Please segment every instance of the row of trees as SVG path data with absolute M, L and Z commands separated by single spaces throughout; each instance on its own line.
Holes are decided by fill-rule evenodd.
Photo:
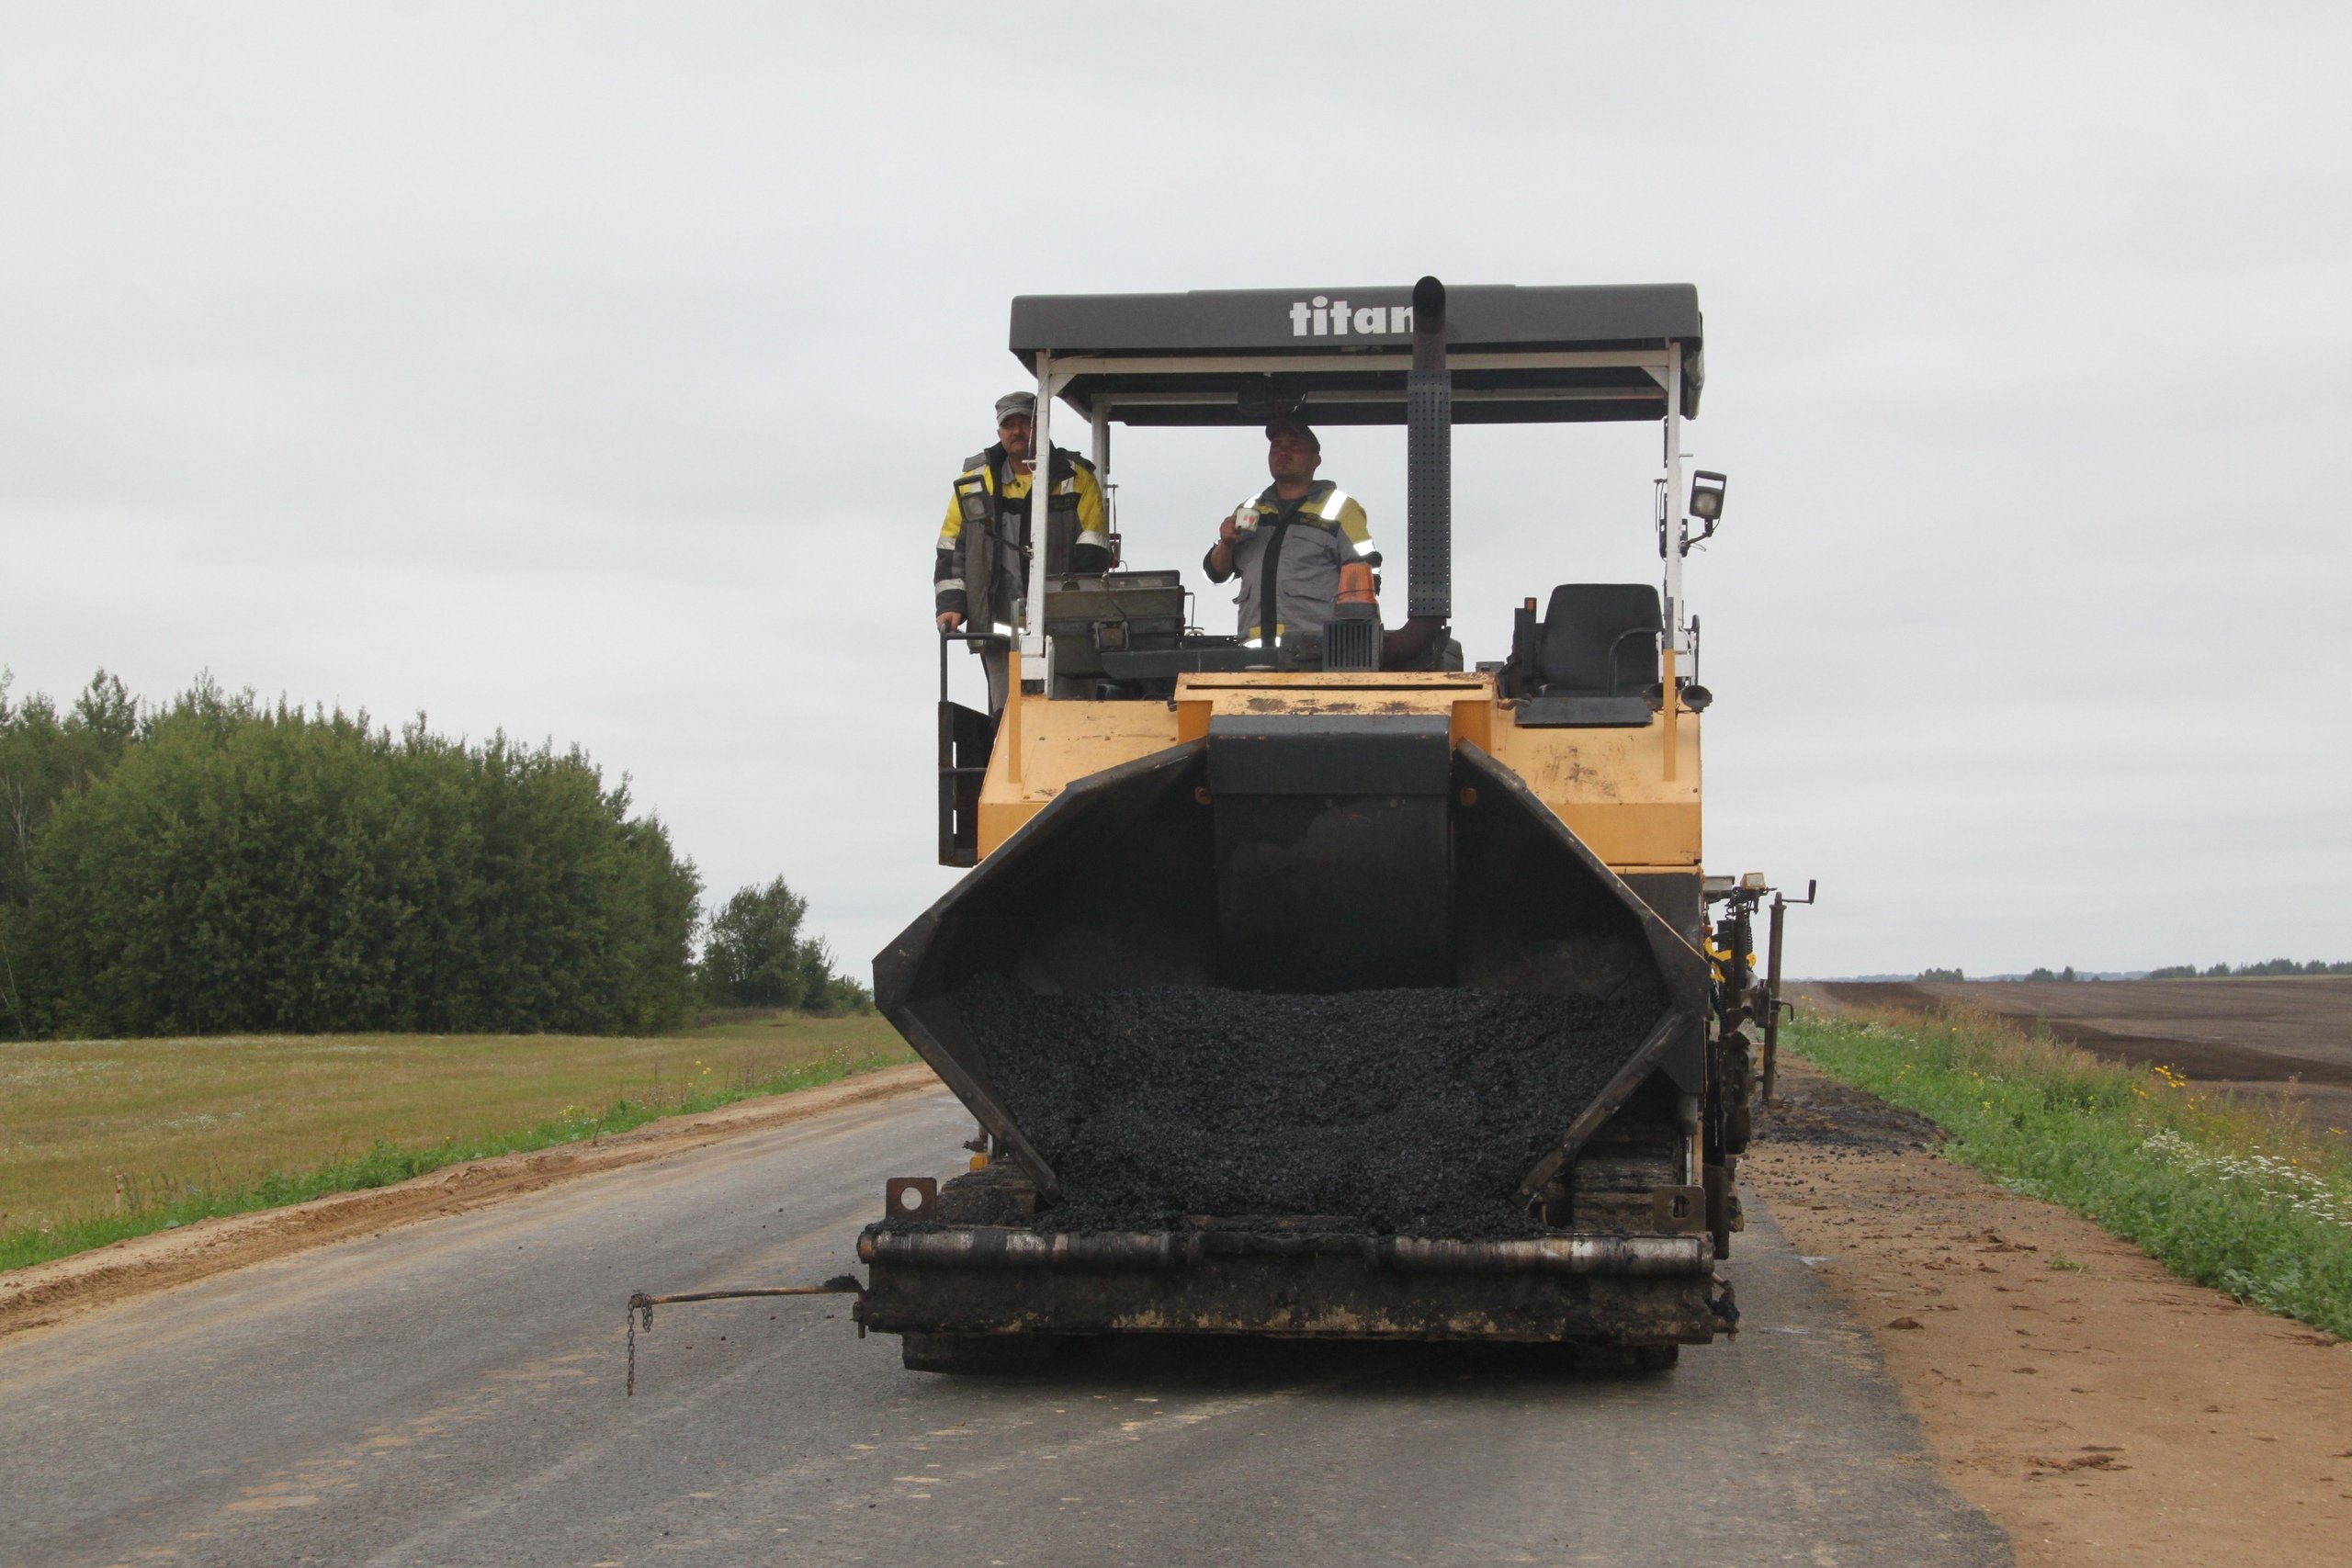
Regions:
M 2192 964 L 2166 966 L 2148 971 L 2146 978 L 2162 980 L 2206 977 L 2352 975 L 2352 963 L 2332 963 L 2317 960 L 2303 963 L 2282 958 L 2234 967 L 2223 962 L 2203 969 Z M 2037 966 L 2025 976 L 2029 981 L 2098 981 L 2099 975 L 2081 975 L 2070 964 L 2057 971 Z M 1961 968 L 1927 968 L 1917 977 L 1922 982 L 1959 982 L 1966 978 Z
M 473 745 L 431 734 L 421 719 L 393 733 L 357 715 L 265 705 L 204 680 L 166 705 L 146 708 L 104 671 L 63 711 L 39 694 L 13 704 L 0 675 L 0 1032 L 19 1036 L 351 1031 L 641 1032 L 677 1026 L 718 976 L 695 960 L 701 880 L 656 818 L 633 813 L 626 781 L 611 789 L 582 752 L 517 744 L 501 734 Z M 803 984 L 788 1005 L 855 1005 L 825 962 L 818 981 L 794 914 Z
M 2096 980 L 2099 977 L 2095 975 L 2087 976 L 2079 976 L 2073 966 L 2069 965 L 2059 971 L 2053 971 L 2046 967 L 2036 967 L 2024 977 L 2030 981 L 2061 981 L 2071 982 L 2085 978 Z M 1921 971 L 1917 977 L 1921 982 L 1963 982 L 1966 976 L 1961 968 L 1931 968 Z
M 2204 977 L 2238 977 L 2341 975 L 2352 975 L 2352 962 L 2332 962 L 2314 960 L 2301 963 L 2283 957 L 2233 967 L 2225 962 L 2201 969 L 2193 964 L 2171 965 L 2152 970 L 2147 977 L 2154 979 L 2173 979 Z

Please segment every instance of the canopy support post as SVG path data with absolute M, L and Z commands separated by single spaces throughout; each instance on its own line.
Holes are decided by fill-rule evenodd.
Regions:
M 1034 660 L 1042 674 L 1045 694 L 1050 699 L 1053 694 L 1053 660 L 1042 620 L 1047 569 L 1052 481 L 1050 414 L 1052 400 L 1071 377 L 1054 371 L 1052 353 L 1041 350 L 1037 355 L 1038 388 L 1032 435 L 1032 480 L 1030 493 L 1030 556 L 1025 599 L 1018 610 L 1020 645 L 1025 659 Z
M 1662 544 L 1666 561 L 1664 592 L 1664 649 L 1669 659 L 1681 650 L 1682 584 L 1684 557 L 1688 547 L 1682 477 L 1683 454 L 1680 447 L 1681 356 L 1679 344 L 1668 342 L 1668 369 L 1666 376 L 1665 459 L 1667 488 Z
M 1684 512 L 1680 440 L 1681 359 L 1679 344 L 1669 340 L 1665 433 L 1667 489 L 1661 538 L 1666 558 L 1660 667 L 1663 764 L 1663 779 L 1676 780 L 1679 769 L 1679 654 L 1681 649 L 1682 577 L 1687 541 L 1687 517 Z

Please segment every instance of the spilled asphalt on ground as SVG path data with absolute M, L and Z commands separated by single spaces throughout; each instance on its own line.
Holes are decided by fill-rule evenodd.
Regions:
M 1867 1336 L 1830 1300 L 1758 1208 L 1733 1259 L 1747 1330 L 1657 1377 L 1585 1375 L 1510 1350 L 1175 1343 L 1126 1347 L 1046 1374 L 985 1382 L 904 1372 L 891 1338 L 857 1339 L 840 1298 L 664 1308 L 640 1348 L 639 1396 L 622 1397 L 622 1303 L 629 1290 L 813 1280 L 850 1269 L 855 1229 L 877 1212 L 883 1178 L 951 1169 L 969 1122 L 943 1092 L 860 1106 L 522 1197 L 506 1204 L 251 1268 L 0 1342 L 0 1562 L 45 1568 L 159 1560 L 183 1564 L 1009 1563 L 1663 1563 L 1994 1564 L 2009 1561 L 2000 1533 L 1941 1486 Z

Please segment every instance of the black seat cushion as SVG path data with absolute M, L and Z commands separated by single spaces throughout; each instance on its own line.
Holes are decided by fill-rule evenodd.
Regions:
M 1658 681 L 1657 637 L 1662 617 L 1658 591 L 1652 585 L 1580 583 L 1557 586 L 1552 592 L 1543 622 L 1538 681 L 1548 691 L 1634 696 Z

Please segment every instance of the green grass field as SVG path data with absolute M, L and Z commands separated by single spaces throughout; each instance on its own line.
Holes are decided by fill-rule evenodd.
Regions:
M 878 1014 L 832 1018 L 750 1013 L 723 1018 L 687 1033 L 664 1037 L 331 1035 L 0 1043 L 0 1269 L 24 1265 L 209 1214 L 233 1213 L 402 1179 L 445 1164 L 623 1130 L 662 1114 L 812 1084 L 914 1056 Z
M 2204 1089 L 2165 1068 L 2113 1065 L 1986 1014 L 1956 1006 L 1939 1014 L 1869 1019 L 1801 1018 L 1783 1030 L 1782 1042 L 1829 1075 L 1929 1118 L 1953 1135 L 1944 1152 L 2018 1191 L 2067 1207 L 2144 1249 L 2177 1273 L 2346 1337 L 2352 1337 L 2352 1160 L 2339 1139 L 2312 1132 L 2296 1107 L 2261 1099 L 2240 1101 Z

